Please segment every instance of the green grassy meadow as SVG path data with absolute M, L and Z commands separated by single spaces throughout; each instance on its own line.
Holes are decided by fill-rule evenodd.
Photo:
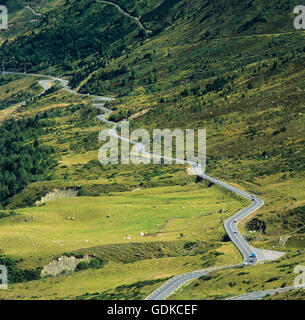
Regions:
M 83 93 L 97 94 L 117 98 L 106 106 L 114 111 L 110 119 L 117 122 L 129 118 L 131 129 L 144 128 L 151 132 L 155 128 L 207 129 L 207 173 L 262 198 L 266 205 L 239 225 L 244 236 L 254 247 L 287 252 L 282 259 L 248 268 L 218 271 L 205 278 L 193 281 L 177 291 L 170 299 L 222 299 L 252 291 L 292 285 L 295 265 L 304 264 L 304 162 L 304 100 L 305 85 L 303 65 L 305 61 L 304 31 L 293 30 L 293 8 L 299 1 L 272 0 L 267 3 L 255 0 L 249 2 L 185 0 L 113 0 L 133 16 L 141 16 L 141 22 L 153 32 L 146 34 L 133 22 L 113 7 L 88 0 L 54 1 L 13 1 L 8 1 L 10 29 L 0 34 L 0 63 L 5 69 L 57 75 L 69 80 L 72 87 Z M 0 299 L 143 299 L 171 276 L 216 265 L 227 265 L 240 262 L 241 258 L 231 242 L 224 242 L 223 221 L 249 203 L 203 181 L 196 184 L 196 177 L 187 176 L 187 166 L 121 165 L 102 166 L 98 161 L 98 134 L 105 126 L 96 117 L 99 113 L 90 97 L 73 95 L 56 85 L 43 96 L 19 108 L 14 105 L 41 92 L 36 78 L 28 75 L 13 76 L 0 74 L 0 126 L 9 119 L 35 119 L 42 129 L 36 143 L 54 148 L 54 164 L 32 183 L 25 183 L 23 189 L 1 203 L 0 212 L 0 253 L 12 258 L 23 271 L 41 268 L 63 254 L 92 255 L 105 262 L 103 268 L 72 272 L 33 281 L 11 284 L 8 291 L 0 291 Z M 68 188 L 78 189 L 79 197 L 56 200 L 37 206 L 33 205 L 50 191 Z M 303 299 L 302 293 L 280 294 L 274 298 Z M 248 227 L 255 218 L 266 228 L 254 230 Z M 43 17 L 33 14 L 27 4 Z
M 36 290 L 45 288 L 39 297 L 45 299 L 56 292 L 55 298 L 66 298 L 65 294 L 82 295 L 84 288 L 82 279 L 86 279 L 86 291 L 92 293 L 115 288 L 120 285 L 140 281 L 166 278 L 177 274 L 202 268 L 209 262 L 213 265 L 218 265 L 239 262 L 240 256 L 232 244 L 221 242 L 224 235 L 223 220 L 245 205 L 243 200 L 232 199 L 216 187 L 208 188 L 196 184 L 183 187 L 164 187 L 114 194 L 102 197 L 84 197 L 55 200 L 41 206 L 14 210 L 15 214 L 1 219 L 0 224 L 1 235 L 0 242 L 3 253 L 17 260 L 20 268 L 31 269 L 43 266 L 66 252 L 86 253 L 107 259 L 105 267 L 99 270 L 92 270 L 58 277 L 11 285 L 9 291 L 1 293 L 2 298 L 18 298 L 22 289 L 28 288 L 29 293 L 35 295 Z M 142 244 L 144 250 L 149 249 L 152 242 L 156 244 L 150 250 L 150 256 L 138 257 L 133 255 L 133 251 Z M 202 249 L 186 250 L 188 242 L 191 247 L 201 242 Z M 120 274 L 119 280 L 112 282 L 116 272 Z M 134 261 L 124 264 L 119 261 Z M 93 281 L 97 277 L 101 277 L 100 281 Z M 132 238 L 126 241 L 126 235 Z M 139 236 L 142 231 L 146 236 Z M 129 246 L 135 247 L 129 251 Z M 30 298 L 27 294 L 23 298 Z M 72 291 L 71 286 L 76 287 Z

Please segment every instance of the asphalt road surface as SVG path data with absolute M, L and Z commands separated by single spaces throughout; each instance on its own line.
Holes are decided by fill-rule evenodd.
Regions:
M 274 289 L 267 290 L 254 292 L 245 294 L 238 296 L 233 297 L 226 300 L 259 300 L 267 296 L 287 291 L 299 289 L 303 289 L 305 288 L 304 286 L 294 287 L 296 286 L 292 286 L 290 287 L 289 287 Z
M 243 264 L 254 265 L 258 263 L 258 258 L 249 258 L 254 252 L 253 248 L 248 243 L 242 236 L 237 227 L 238 222 L 239 222 L 260 208 L 264 203 L 262 200 L 239 189 L 217 179 L 211 177 L 203 173 L 200 167 L 193 165 L 193 169 L 196 174 L 204 179 L 220 186 L 245 198 L 252 201 L 250 206 L 240 211 L 232 217 L 225 221 L 224 226 L 230 238 L 241 253 L 244 259 L 243 263 L 237 266 L 241 266 Z M 165 300 L 183 285 L 190 281 L 205 275 L 213 271 L 236 267 L 236 266 L 227 266 L 222 268 L 209 269 L 183 274 L 172 278 L 145 299 L 148 300 Z

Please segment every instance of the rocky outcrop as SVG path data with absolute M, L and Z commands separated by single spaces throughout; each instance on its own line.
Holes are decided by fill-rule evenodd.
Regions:
M 55 189 L 51 192 L 50 192 L 43 197 L 38 201 L 35 204 L 35 205 L 39 205 L 44 203 L 58 199 L 68 198 L 72 197 L 76 197 L 78 194 L 78 190 L 74 189 Z
M 81 262 L 87 262 L 89 263 L 91 259 L 89 256 L 85 256 L 84 258 L 78 259 L 73 256 L 69 257 L 67 256 L 63 256 L 59 258 L 58 258 L 47 265 L 45 266 L 41 272 L 41 276 L 43 277 L 50 276 L 55 276 L 60 274 L 65 271 L 75 271 L 76 266 Z

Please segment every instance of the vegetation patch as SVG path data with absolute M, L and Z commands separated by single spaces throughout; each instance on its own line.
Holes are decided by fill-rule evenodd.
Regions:
M 40 145 L 37 139 L 44 132 L 42 123 L 35 121 L 35 119 L 27 119 L 23 120 L 9 120 L 2 124 L 0 128 L 0 147 L 2 155 L 0 162 L 0 204 L 5 205 L 10 197 L 22 190 L 27 185 L 34 181 L 48 179 L 47 171 L 50 167 L 50 166 L 55 164 L 55 161 L 51 154 L 55 151 L 52 148 Z
M 7 256 L 0 254 L 0 265 L 4 265 L 7 269 L 8 271 L 8 283 L 15 283 L 31 281 L 36 280 L 41 278 L 41 268 L 33 269 L 22 269 L 18 268 L 18 263 L 19 261 Z
M 247 223 L 247 229 L 250 231 L 259 231 L 263 233 L 266 233 L 266 223 L 263 221 L 257 218 L 253 218 L 252 220 Z
M 129 285 L 125 285 L 119 286 L 113 290 L 108 290 L 101 293 L 97 293 L 89 294 L 89 293 L 79 296 L 75 297 L 76 300 L 142 300 L 146 297 L 143 291 L 146 287 L 150 288 L 152 285 L 161 284 L 168 280 L 168 277 L 163 279 L 149 280 L 143 281 L 139 281 L 135 283 Z
M 103 261 L 111 261 L 116 262 L 129 263 L 141 260 L 170 257 L 185 256 L 192 256 L 206 253 L 212 248 L 217 248 L 219 245 L 213 245 L 200 241 L 196 242 L 178 241 L 171 241 L 169 242 L 153 242 L 141 243 L 119 244 L 108 245 L 84 249 L 78 250 L 72 253 L 67 253 L 70 255 L 90 255 Z

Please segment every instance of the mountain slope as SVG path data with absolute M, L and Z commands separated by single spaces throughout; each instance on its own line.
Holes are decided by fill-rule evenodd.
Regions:
M 252 221 L 253 216 L 241 226 L 244 236 L 256 247 L 287 252 L 277 279 L 278 261 L 252 268 L 248 275 L 240 275 L 241 271 L 224 272 L 218 277 L 191 283 L 185 293 L 176 296 L 203 298 L 202 287 L 209 298 L 227 297 L 228 293 L 237 294 L 245 290 L 262 289 L 266 286 L 291 284 L 295 264 L 304 262 L 304 233 L 300 211 L 304 205 L 304 92 L 305 87 L 303 66 L 305 61 L 304 32 L 293 30 L 293 8 L 297 1 L 272 0 L 267 3 L 260 1 L 197 1 L 175 0 L 159 1 L 113 0 L 127 15 L 123 14 L 113 5 L 96 1 L 73 1 L 56 2 L 47 10 L 33 1 L 27 2 L 45 15 L 31 26 L 21 30 L 16 38 L 9 34 L 0 51 L 0 62 L 6 69 L 56 74 L 68 78 L 73 87 L 84 93 L 107 95 L 118 98 L 107 106 L 114 110 L 111 120 L 118 121 L 129 118 L 132 129 L 145 128 L 151 131 L 155 128 L 207 128 L 208 173 L 260 196 L 266 204 Z M 116 192 L 150 192 L 159 196 L 159 190 L 152 187 L 174 185 L 180 191 L 196 182 L 194 177 L 187 177 L 185 167 L 173 166 L 101 166 L 97 159 L 98 148 L 102 145 L 96 141 L 102 124 L 96 118 L 98 112 L 87 97 L 76 97 L 55 87 L 37 100 L 14 110 L 10 103 L 3 105 L 0 118 L 29 118 L 44 123 L 43 132 L 38 138 L 39 144 L 55 148 L 58 163 L 44 172 L 38 179 L 3 203 L 9 210 L 32 205 L 48 192 L 58 188 L 76 188 L 82 196 L 98 197 L 81 199 L 84 203 L 98 201 L 107 194 L 114 203 L 118 198 Z M 214 212 L 200 212 L 190 220 L 184 216 L 180 221 L 176 216 L 164 224 L 164 228 L 153 236 L 156 241 L 168 236 L 169 242 L 186 237 L 191 241 L 199 230 L 192 229 L 195 224 L 205 237 L 217 242 L 224 239 L 222 208 L 218 214 Z M 219 261 L 216 253 L 202 254 L 198 260 L 190 258 L 181 259 L 182 267 L 159 275 L 163 279 L 186 269 L 198 268 L 199 259 L 211 265 L 239 258 L 231 252 Z M 132 239 L 149 243 L 150 237 L 139 237 L 140 230 L 122 228 L 122 232 L 114 241 L 128 241 L 124 237 L 133 231 Z M 2 102 L 9 94 L 8 89 L 21 84 L 19 79 L 6 79 L 2 76 L 4 82 L 1 93 Z M 26 253 L 13 251 L 6 241 L 7 250 L 22 258 L 23 253 L 27 258 L 23 267 L 28 267 L 33 242 L 29 241 Z M 144 227 L 154 231 L 157 227 L 148 222 L 154 215 L 148 207 Z M 74 217 L 69 204 L 62 201 L 59 208 L 68 214 L 62 219 Z M 143 261 L 141 280 L 154 278 Z M 56 256 L 36 254 L 35 267 L 39 266 L 40 257 L 45 262 Z M 37 89 L 24 84 L 22 95 L 30 95 Z M 145 33 L 128 14 L 136 18 L 152 33 Z M 63 288 L 70 286 L 71 277 L 60 278 Z M 88 292 L 97 292 L 96 283 L 86 286 Z M 121 212 L 128 212 L 128 205 L 124 199 Z M 52 207 L 50 203 L 44 208 L 34 208 L 39 213 Z M 198 187 L 215 188 L 196 180 Z M 107 213 L 109 225 L 117 217 Z M 169 205 L 172 198 L 168 189 L 165 194 Z M 69 243 L 69 249 L 81 249 L 78 245 Z M 142 214 L 136 207 L 129 214 Z M 210 203 L 225 201 L 210 197 Z M 77 287 L 74 296 L 84 294 Z M 63 227 L 74 220 L 61 221 Z M 69 233 L 65 233 L 66 240 L 73 241 Z M 94 277 L 95 270 L 83 274 Z M 87 213 L 84 209 L 79 215 L 85 218 Z M 4 217 L 3 224 L 10 231 L 7 221 Z M 225 243 L 221 242 L 222 251 L 227 250 Z M 207 222 L 211 223 L 211 228 L 203 228 Z M 124 270 L 124 265 L 111 267 Z M 65 251 L 58 247 L 56 255 Z M 198 199 L 209 193 L 204 190 Z M 101 205 L 103 212 L 111 209 Z M 15 15 L 24 9 L 20 5 Z M 66 297 L 63 290 L 58 298 Z M 43 219 L 56 219 L 48 215 Z M 107 288 L 117 291 L 107 283 Z M 22 286 L 15 289 L 22 291 Z

